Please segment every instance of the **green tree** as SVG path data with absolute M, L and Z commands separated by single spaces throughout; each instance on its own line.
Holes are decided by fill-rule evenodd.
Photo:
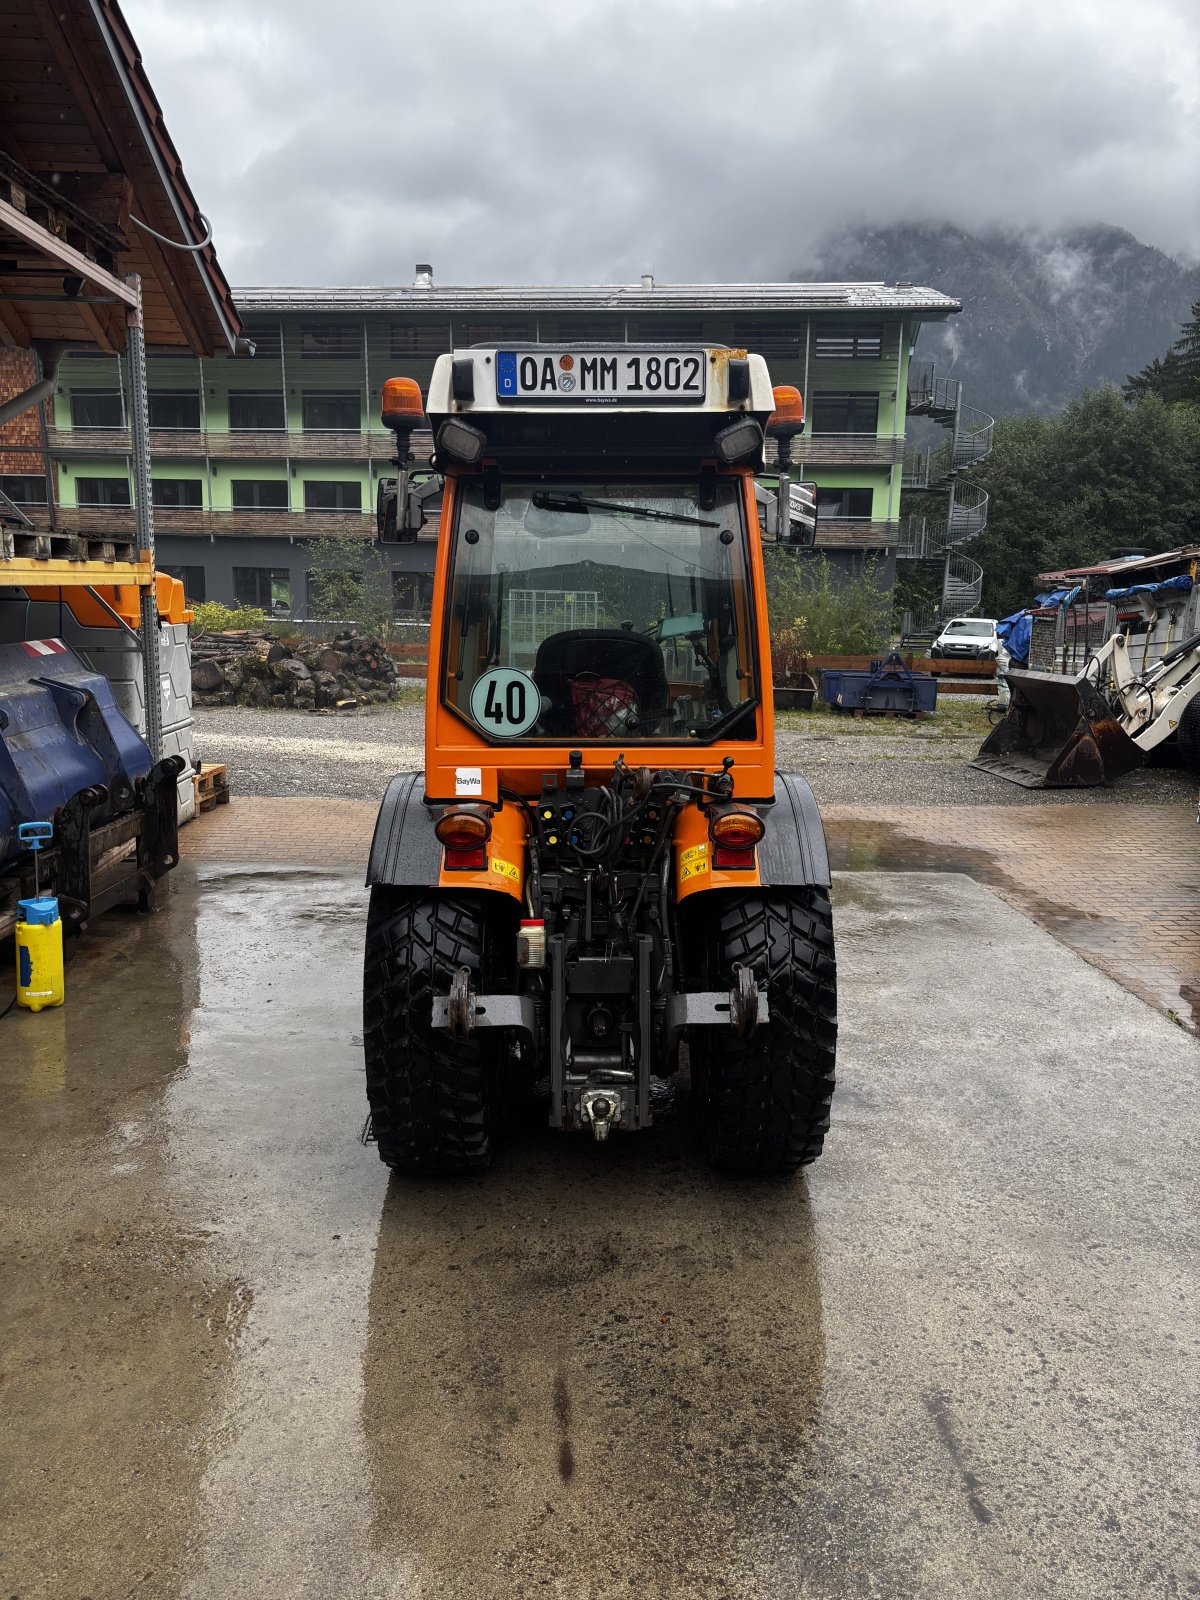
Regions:
M 773 640 L 785 631 L 809 655 L 878 653 L 888 642 L 891 629 L 891 595 L 881 587 L 878 564 L 869 557 L 855 574 L 835 569 L 826 556 L 807 556 L 767 545 L 764 549 L 770 625 Z
M 1038 573 L 1105 560 L 1119 547 L 1144 547 L 1153 553 L 1200 541 L 1200 406 L 1171 404 L 1152 394 L 1128 405 L 1114 388 L 1087 391 L 1056 417 L 1006 418 L 996 424 L 994 453 L 972 476 L 990 495 L 988 530 L 962 549 L 985 567 L 983 606 L 987 614 L 1002 616 L 1033 601 Z
M 391 631 L 392 613 L 389 564 L 374 543 L 354 537 L 323 536 L 305 542 L 304 548 L 308 573 L 309 615 L 315 620 L 354 625 L 361 633 L 385 639 Z
M 1122 391 L 1128 400 L 1136 402 L 1147 397 L 1155 397 L 1169 403 L 1200 403 L 1200 300 L 1192 304 L 1190 318 L 1182 325 L 1180 337 L 1163 357 L 1156 357 L 1138 373 L 1128 377 Z

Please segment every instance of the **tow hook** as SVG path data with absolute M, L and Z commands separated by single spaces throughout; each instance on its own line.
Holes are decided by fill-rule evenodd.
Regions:
M 579 1098 L 580 1114 L 584 1123 L 590 1123 L 596 1141 L 606 1140 L 612 1126 L 620 1122 L 623 1110 L 621 1097 L 611 1089 L 586 1090 Z

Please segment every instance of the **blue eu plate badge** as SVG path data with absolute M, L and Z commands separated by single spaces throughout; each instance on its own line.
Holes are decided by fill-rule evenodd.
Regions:
M 518 372 L 516 351 L 500 351 L 496 357 L 496 391 L 498 397 L 515 397 L 518 393 Z

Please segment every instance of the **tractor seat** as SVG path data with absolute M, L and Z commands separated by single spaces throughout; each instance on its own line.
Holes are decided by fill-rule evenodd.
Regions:
M 583 675 L 626 683 L 634 693 L 638 708 L 638 732 L 642 737 L 653 733 L 669 709 L 669 693 L 661 649 L 655 640 L 623 629 L 572 629 L 548 636 L 538 647 L 533 670 L 534 681 L 550 706 L 542 712 L 541 729 L 545 735 L 569 738 L 580 736 L 571 688 L 572 681 Z

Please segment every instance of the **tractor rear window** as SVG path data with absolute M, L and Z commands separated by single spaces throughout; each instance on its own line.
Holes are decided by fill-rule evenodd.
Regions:
M 688 741 L 755 735 L 751 705 L 757 694 L 744 532 L 738 483 L 719 482 L 713 507 L 701 506 L 699 485 L 685 482 L 552 482 L 504 484 L 498 508 L 487 507 L 482 484 L 466 483 L 459 488 L 447 622 L 445 699 L 490 738 L 593 742 Z

